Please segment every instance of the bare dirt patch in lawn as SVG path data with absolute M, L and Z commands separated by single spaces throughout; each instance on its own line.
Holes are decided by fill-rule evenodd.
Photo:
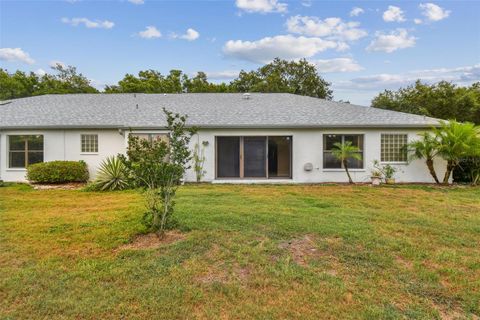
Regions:
M 309 260 L 319 258 L 326 255 L 326 253 L 321 251 L 318 247 L 316 243 L 317 237 L 310 234 L 303 235 L 304 236 L 280 243 L 279 248 L 289 251 L 291 255 L 293 260 L 299 265 L 304 267 L 308 265 Z
M 241 266 L 236 262 L 231 269 L 231 270 L 224 264 L 213 265 L 208 268 L 206 272 L 195 278 L 196 281 L 200 283 L 205 284 L 219 283 L 226 284 L 233 281 L 237 281 L 243 284 L 243 283 L 247 282 L 251 274 L 251 269 L 246 266 Z
M 164 236 L 160 238 L 154 233 L 144 234 L 136 236 L 130 243 L 120 246 L 117 250 L 142 250 L 155 249 L 161 246 L 174 243 L 175 242 L 183 240 L 187 235 L 176 230 L 172 230 L 166 232 Z
M 38 190 L 77 190 L 81 189 L 87 185 L 84 183 L 78 182 L 80 183 L 75 183 L 55 184 L 32 184 L 33 189 Z

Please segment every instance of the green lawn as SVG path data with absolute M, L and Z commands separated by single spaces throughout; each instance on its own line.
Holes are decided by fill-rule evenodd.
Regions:
M 141 195 L 133 191 L 110 193 L 50 190 L 34 191 L 23 184 L 0 188 L 0 319 L 7 319 L 218 319 L 287 319 L 291 318 L 314 319 L 375 319 L 433 319 L 477 319 L 480 315 L 480 188 L 442 188 L 406 186 L 373 188 L 369 186 L 244 186 L 190 185 L 180 188 L 176 210 L 180 230 L 185 233 L 184 239 L 153 249 L 119 249 L 143 230 L 140 220 L 144 209 Z

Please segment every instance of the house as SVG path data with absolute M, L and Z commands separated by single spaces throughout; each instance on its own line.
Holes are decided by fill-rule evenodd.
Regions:
M 0 104 L 0 179 L 7 181 L 25 181 L 26 166 L 35 162 L 61 160 L 82 160 L 87 162 L 92 178 L 103 158 L 125 152 L 129 133 L 151 139 L 164 136 L 166 122 L 162 108 L 188 115 L 188 124 L 200 128 L 192 140 L 192 148 L 197 144 L 202 148 L 206 159 L 204 166 L 205 174 L 204 181 L 245 183 L 257 182 L 290 183 L 346 182 L 346 176 L 341 164 L 331 155 L 334 142 L 350 141 L 359 148 L 363 160 L 351 160 L 349 167 L 355 182 L 369 182 L 373 160 L 393 164 L 400 169 L 396 176 L 399 182 L 433 182 L 423 161 L 419 159 L 409 163 L 403 147 L 407 142 L 417 139 L 419 133 L 438 124 L 438 119 L 290 94 L 233 93 L 205 94 L 92 94 L 46 95 L 5 101 Z M 435 167 L 440 176 L 444 174 L 445 162 L 436 158 Z M 190 169 L 185 177 L 187 181 L 195 181 L 195 173 Z

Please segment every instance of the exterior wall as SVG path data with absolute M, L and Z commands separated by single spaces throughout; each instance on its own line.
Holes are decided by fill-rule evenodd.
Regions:
M 333 182 L 348 182 L 344 169 L 323 169 L 323 134 L 335 133 L 340 134 L 364 134 L 364 169 L 349 169 L 354 182 L 370 182 L 370 176 L 374 160 L 380 160 L 380 141 L 382 133 L 407 133 L 409 141 L 416 140 L 419 130 L 379 129 L 296 129 L 289 130 L 281 129 L 261 130 L 257 129 L 217 130 L 200 130 L 192 142 L 192 147 L 197 143 L 202 146 L 202 142 L 207 141 L 208 145 L 205 149 L 206 160 L 204 166 L 206 173 L 203 181 L 218 183 L 308 183 Z M 215 179 L 215 136 L 265 136 L 267 135 L 275 135 L 292 136 L 292 179 L 260 179 L 256 180 L 246 179 Z M 400 170 L 395 175 L 397 182 L 423 182 L 434 183 L 423 160 L 416 160 L 406 164 L 391 164 Z M 443 177 L 445 170 L 445 161 L 436 158 L 434 166 L 439 177 Z M 191 168 L 187 173 L 186 181 L 195 181 L 195 173 Z M 305 171 L 303 166 L 307 163 L 313 163 L 313 171 Z
M 192 140 L 191 145 L 192 149 L 196 143 L 209 142 L 204 151 L 206 159 L 204 166 L 206 174 L 202 181 L 219 183 L 302 183 L 337 182 L 346 182 L 347 178 L 344 169 L 323 169 L 323 134 L 334 133 L 343 134 L 364 134 L 364 169 L 350 169 L 352 177 L 356 182 L 369 182 L 373 160 L 380 160 L 380 141 L 381 133 L 407 133 L 409 141 L 416 140 L 418 130 L 370 129 L 270 129 L 202 129 Z M 265 136 L 267 135 L 277 135 L 292 136 L 292 179 L 262 179 L 254 180 L 232 179 L 228 180 L 220 179 L 215 179 L 215 136 Z M 0 179 L 7 181 L 25 181 L 25 169 L 8 169 L 7 136 L 15 134 L 44 134 L 44 161 L 63 160 L 84 160 L 88 165 L 91 178 L 94 177 L 100 163 L 108 156 L 124 153 L 127 142 L 127 133 L 121 133 L 117 130 L 38 130 L 24 131 L 17 130 L 13 131 L 0 131 Z M 396 173 L 396 181 L 401 182 L 433 182 L 424 162 L 420 160 L 416 160 L 408 164 L 393 164 L 401 170 Z M 99 153 L 94 154 L 82 154 L 80 144 L 81 134 L 98 134 Z M 445 162 L 438 158 L 434 163 L 439 177 L 443 177 L 445 169 Z M 197 181 L 193 169 L 188 169 L 186 176 L 186 181 Z M 304 171 L 305 163 L 313 163 L 313 171 Z M 159 131 L 133 131 L 136 132 L 163 132 Z
M 65 160 L 70 160 L 75 161 L 82 160 L 86 162 L 89 168 L 90 178 L 94 177 L 100 163 L 108 156 L 115 155 L 125 151 L 126 141 L 124 137 L 120 134 L 118 130 L 20 130 L 14 130 L 10 131 L 0 131 L 0 179 L 7 181 L 25 181 L 26 169 L 12 169 L 8 168 L 8 135 L 29 135 L 42 134 L 44 137 L 44 161 Z M 98 153 L 81 153 L 81 134 L 98 134 Z

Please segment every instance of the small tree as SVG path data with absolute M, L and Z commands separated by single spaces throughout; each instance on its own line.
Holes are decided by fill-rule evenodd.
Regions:
M 480 155 L 480 127 L 476 126 L 472 123 L 460 123 L 456 121 L 450 121 L 446 122 L 442 121 L 439 128 L 434 128 L 438 141 L 438 154 L 447 161 L 447 166 L 443 181 L 443 184 L 448 184 L 449 179 L 452 171 L 459 165 L 460 161 L 464 158 Z
M 191 152 L 189 148 L 189 142 L 196 129 L 185 127 L 186 116 L 175 114 L 163 109 L 166 115 L 169 134 L 168 142 L 161 139 L 151 141 L 130 135 L 127 151 L 127 156 L 119 155 L 133 181 L 134 185 L 143 189 L 146 201 L 147 211 L 144 217 L 144 221 L 149 228 L 161 237 L 164 233 L 165 229 L 172 226 L 171 219 L 174 209 L 174 197 L 191 159 Z
M 420 134 L 421 138 L 408 144 L 407 148 L 411 152 L 410 159 L 424 159 L 430 173 L 436 183 L 438 184 L 440 183 L 433 165 L 434 163 L 433 159 L 438 153 L 438 142 L 437 138 L 431 132 L 427 132 Z
M 345 143 L 338 143 L 338 142 L 334 144 L 334 148 L 332 150 L 332 155 L 341 162 L 347 174 L 350 184 L 353 184 L 353 181 L 350 175 L 348 168 L 348 159 L 353 159 L 360 160 L 363 158 L 359 152 L 360 151 L 358 147 L 352 145 L 351 141 L 345 141 Z

